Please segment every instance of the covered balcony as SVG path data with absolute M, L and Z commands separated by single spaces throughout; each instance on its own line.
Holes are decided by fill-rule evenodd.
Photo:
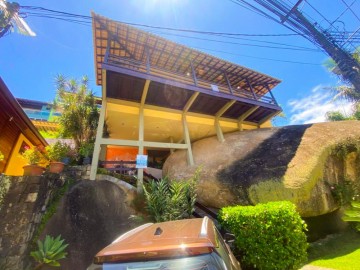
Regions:
M 109 138 L 102 138 L 100 134 L 96 142 L 100 145 L 130 146 L 149 149 L 165 148 L 170 149 L 187 149 L 189 165 L 193 164 L 191 152 L 191 142 L 217 134 L 219 141 L 224 141 L 223 133 L 268 126 L 269 120 L 281 111 L 271 91 L 280 81 L 272 77 L 179 44 L 122 23 L 93 14 L 94 53 L 97 84 L 102 86 L 103 110 L 103 121 L 107 123 L 110 131 Z

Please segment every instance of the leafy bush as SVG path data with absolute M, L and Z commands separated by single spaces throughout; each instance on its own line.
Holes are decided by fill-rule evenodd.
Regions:
M 352 200 L 359 196 L 359 189 L 358 185 L 354 182 L 350 180 L 345 179 L 345 180 L 341 182 L 336 184 L 330 185 L 330 189 L 335 201 L 341 206 L 349 206 Z
M 32 165 L 37 164 L 44 158 L 42 154 L 37 147 L 33 148 L 29 148 L 24 151 L 21 155 L 23 159 L 25 159 L 28 164 Z
M 159 222 L 189 218 L 192 214 L 194 210 L 194 206 L 196 199 L 196 185 L 200 171 L 198 169 L 194 176 L 190 179 L 186 181 L 185 180 L 179 181 L 171 181 L 167 178 L 164 178 L 158 181 L 152 180 L 148 184 L 143 186 L 145 197 L 146 208 L 150 216 L 155 222 Z
M 65 158 L 70 151 L 70 146 L 65 143 L 63 143 L 59 141 L 58 141 L 53 144 L 46 147 L 46 153 L 49 160 L 54 161 L 60 161 Z
M 35 260 L 39 264 L 34 268 L 36 269 L 40 269 L 45 265 L 56 266 L 60 266 L 59 260 L 65 258 L 66 258 L 67 252 L 64 251 L 68 245 L 64 243 L 64 239 L 61 239 L 61 235 L 57 236 L 59 237 L 54 238 L 48 235 L 46 235 L 44 242 L 38 241 L 38 250 L 31 252 L 30 254 Z
M 262 270 L 269 269 L 269 270 L 298 269 L 307 259 L 307 255 L 306 250 L 308 245 L 306 241 L 306 236 L 304 232 L 307 226 L 296 211 L 295 205 L 289 202 L 283 201 L 281 202 L 271 202 L 254 206 L 242 206 L 226 207 L 220 210 L 219 215 L 220 222 L 223 227 L 236 235 L 235 244 L 241 254 L 241 262 L 243 266 Z
M 344 221 L 351 222 L 356 222 L 356 224 L 355 228 L 360 232 L 360 202 L 353 201 L 351 204 L 351 208 L 345 210 L 344 215 L 342 218 Z
M 85 142 L 81 144 L 79 150 L 79 154 L 82 156 L 86 158 L 92 156 L 94 149 L 94 143 L 89 142 Z

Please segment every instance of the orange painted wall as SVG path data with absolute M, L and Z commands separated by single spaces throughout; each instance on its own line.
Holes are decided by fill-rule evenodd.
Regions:
M 124 147 L 115 147 L 109 146 L 107 147 L 106 156 L 106 160 L 112 161 L 114 160 L 119 161 L 123 160 L 124 161 L 135 161 L 138 153 L 138 148 Z M 144 153 L 146 156 L 147 152 L 146 149 L 144 149 Z

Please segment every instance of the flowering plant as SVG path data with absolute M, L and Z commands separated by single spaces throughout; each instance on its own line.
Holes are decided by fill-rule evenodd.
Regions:
M 54 161 L 60 161 L 65 158 L 71 149 L 70 148 L 66 143 L 63 143 L 59 141 L 57 141 L 57 142 L 51 145 L 48 145 L 46 148 L 46 154 L 49 160 Z
M 33 165 L 38 163 L 43 159 L 43 155 L 42 154 L 39 150 L 39 149 L 35 147 L 36 148 L 26 148 L 26 150 L 21 154 L 22 158 L 26 160 L 28 164 Z

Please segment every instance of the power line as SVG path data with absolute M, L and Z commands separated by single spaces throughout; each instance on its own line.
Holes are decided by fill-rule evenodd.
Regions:
M 193 47 L 196 49 L 209 51 L 221 53 L 230 54 L 230 55 L 246 57 L 251 58 L 265 60 L 278 62 L 282 62 L 296 64 L 310 65 L 321 66 L 322 64 L 306 62 L 302 62 L 296 61 L 286 60 L 270 58 L 259 57 L 246 55 L 240 54 L 224 51 L 211 49 L 199 47 Z
M 237 45 L 254 47 L 258 47 L 272 49 L 294 50 L 297 51 L 320 52 L 320 50 L 306 47 L 276 42 L 265 41 L 261 40 L 255 40 L 247 38 L 233 37 L 224 36 L 220 35 L 215 36 L 226 38 L 233 38 L 255 42 L 262 43 L 278 45 L 282 46 L 273 46 L 265 45 L 251 44 L 219 40 L 203 38 L 176 34 L 171 33 L 157 32 L 163 35 L 167 35 L 192 39 L 202 40 L 207 41 L 220 43 L 225 44 L 230 44 Z M 26 14 L 34 17 L 47 18 L 55 19 L 64 21 L 76 23 L 88 26 L 91 22 L 82 20 L 65 18 L 57 16 L 47 15 L 39 13 L 29 12 Z M 155 30 L 151 32 L 156 33 Z
M 157 29 L 173 31 L 193 33 L 202 34 L 213 35 L 236 36 L 244 36 L 267 37 L 280 37 L 291 36 L 295 36 L 298 34 L 291 34 L 293 33 L 285 34 L 254 34 L 236 33 L 218 32 L 208 31 L 204 31 L 189 29 L 174 28 L 148 25 L 136 23 L 132 23 L 121 21 L 113 20 L 117 22 L 133 26 L 137 26 L 141 27 Z M 22 9 L 39 10 L 47 11 L 49 12 L 56 13 L 68 16 L 72 16 L 80 18 L 90 20 L 91 22 L 91 16 L 82 15 L 60 11 L 33 6 L 21 6 Z
M 258 35 L 252 34 L 247 34 L 221 33 L 205 31 L 190 30 L 173 28 L 153 26 L 133 23 L 127 23 L 120 21 L 117 22 L 132 25 L 141 26 L 145 26 L 149 28 L 155 29 L 159 29 L 175 31 L 188 32 L 192 34 L 209 34 L 213 36 L 220 36 L 224 38 L 241 39 L 249 40 L 255 42 L 259 42 L 275 44 L 284 46 L 288 46 L 290 48 L 283 47 L 269 46 L 265 46 L 253 44 L 244 44 L 233 42 L 228 42 L 219 40 L 207 39 L 196 37 L 186 36 L 177 34 L 169 33 L 164 34 L 188 38 L 193 38 L 203 40 L 225 43 L 242 45 L 262 47 L 272 48 L 289 49 L 295 49 L 309 51 L 317 51 L 317 50 L 300 46 L 292 45 L 281 43 L 258 40 L 247 39 L 239 37 L 244 35 L 247 36 L 258 36 L 262 37 L 279 36 L 298 36 L 295 34 L 276 34 L 268 35 L 262 34 Z M 76 14 L 53 10 L 47 9 L 40 7 L 36 7 L 24 6 L 21 8 L 32 10 L 34 10 L 29 12 L 23 13 L 24 17 L 26 15 L 35 17 L 55 19 L 84 25 L 88 27 L 91 23 L 92 18 L 88 16 Z M 216 52 L 251 58 L 263 60 L 281 62 L 294 64 L 317 65 L 321 64 L 287 60 L 268 58 L 239 54 L 223 51 L 216 50 L 205 48 L 197 48 L 203 50 Z
M 360 23 L 360 18 L 358 16 L 351 8 L 351 6 L 350 6 L 343 0 L 341 0 L 346 6 L 350 11 L 358 20 Z
M 354 0 L 350 5 L 350 6 L 345 9 L 332 23 L 333 24 L 345 14 L 349 9 L 357 0 Z

